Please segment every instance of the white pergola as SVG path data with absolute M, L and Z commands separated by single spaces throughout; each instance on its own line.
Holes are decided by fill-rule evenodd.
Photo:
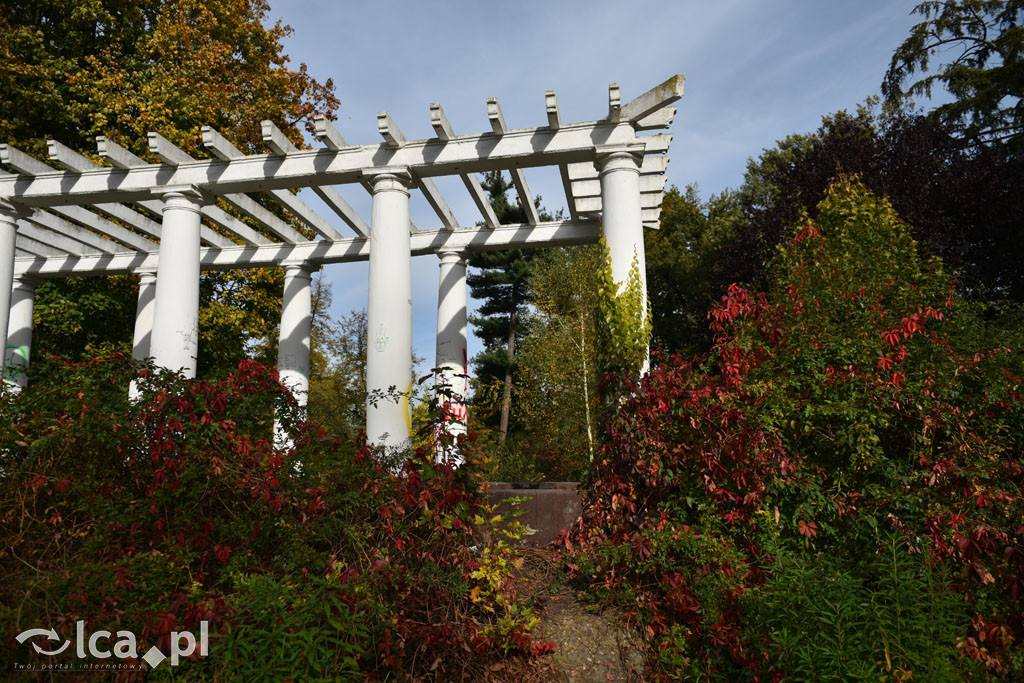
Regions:
M 409 396 L 413 385 L 410 256 L 432 253 L 440 257 L 436 363 L 444 383 L 464 390 L 466 347 L 466 254 L 471 251 L 594 243 L 603 235 L 610 251 L 613 278 L 623 284 L 635 258 L 644 273 L 644 228 L 658 228 L 671 135 L 651 132 L 670 127 L 685 78 L 677 75 L 627 103 L 621 103 L 618 84 L 610 85 L 608 114 L 595 122 L 563 123 L 554 90 L 545 94 L 546 125 L 509 130 L 496 99 L 486 101 L 490 132 L 457 135 L 438 103 L 428 109 L 436 138 L 407 141 L 389 114 L 377 116 L 382 143 L 350 145 L 325 117 L 315 119 L 319 149 L 297 149 L 269 120 L 261 124 L 267 154 L 245 155 L 211 127 L 202 128 L 203 144 L 215 159 L 196 160 L 157 133 L 149 133 L 149 150 L 161 163 L 149 163 L 104 137 L 97 138 L 97 152 L 110 166 L 99 165 L 57 141 L 48 141 L 49 164 L 7 145 L 0 145 L 0 162 L 15 173 L 0 172 L 0 330 L 6 330 L 5 383 L 24 387 L 31 346 L 34 288 L 44 278 L 134 273 L 140 280 L 133 355 L 194 377 L 198 339 L 199 272 L 254 267 L 284 267 L 285 277 L 278 362 L 281 379 L 304 404 L 308 387 L 312 271 L 327 263 L 369 260 L 367 383 L 369 392 L 396 389 L 406 399 L 369 404 L 366 429 L 370 441 L 396 447 L 409 439 Z M 559 168 L 569 211 L 568 220 L 541 222 L 523 169 L 545 166 Z M 526 224 L 500 225 L 476 174 L 495 170 L 508 171 L 528 218 Z M 439 176 L 459 176 L 480 212 L 480 218 L 469 225 L 458 222 L 434 181 Z M 422 230 L 409 222 L 409 198 L 412 190 L 421 192 L 436 214 L 441 227 Z M 333 187 L 356 184 L 372 194 L 372 216 L 367 223 Z M 293 192 L 309 187 L 334 214 L 320 215 Z M 293 218 L 285 221 L 253 198 L 263 194 Z M 465 406 L 453 406 L 452 432 L 464 430 Z

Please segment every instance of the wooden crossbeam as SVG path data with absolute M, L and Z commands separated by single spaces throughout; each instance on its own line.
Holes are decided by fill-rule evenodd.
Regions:
M 523 171 L 521 168 L 514 167 L 509 170 L 515 188 L 519 197 L 521 207 L 524 209 L 529 224 L 536 225 L 541 221 Z M 496 98 L 488 98 L 487 103 L 488 117 L 495 135 L 501 137 L 507 134 L 508 130 L 498 102 Z
M 63 253 L 81 255 L 88 253 L 113 253 L 86 246 L 82 243 L 64 235 L 44 228 L 33 222 L 26 220 L 18 220 L 18 236 L 23 237 L 36 243 L 56 250 L 54 256 Z
M 106 214 L 123 222 L 131 227 L 158 239 L 161 237 L 160 224 L 147 216 L 118 203 L 99 203 L 92 206 Z M 49 140 L 47 144 L 49 158 L 68 170 L 74 172 L 81 173 L 94 170 L 103 170 L 102 166 L 55 140 Z
M 201 206 L 201 214 L 249 244 L 262 244 L 272 242 L 244 223 L 236 219 L 214 205 Z M 250 217 L 262 226 L 285 239 L 280 233 L 292 229 L 275 216 L 268 223 L 260 219 L 272 215 L 253 200 L 242 193 L 224 193 L 221 197 L 227 202 Z M 173 166 L 195 162 L 195 159 L 156 132 L 147 133 L 150 152 L 159 158 L 163 163 Z
M 314 117 L 315 137 L 325 145 L 329 149 L 335 151 L 348 147 L 347 143 L 342 135 L 327 117 L 323 114 L 319 114 Z
M 441 221 L 443 226 L 448 229 L 454 229 L 458 227 L 459 223 L 434 181 L 429 178 L 416 178 L 417 184 L 428 202 Z M 384 138 L 388 147 L 398 148 L 404 144 L 406 139 L 390 115 L 386 112 L 378 112 L 378 130 Z M 411 229 L 416 230 L 415 226 L 410 222 Z
M 166 166 L 153 165 L 72 175 L 65 172 L 41 174 L 32 179 L 0 177 L 0 194 L 27 206 L 40 207 L 62 204 L 102 201 L 135 201 L 169 185 L 193 185 L 213 193 L 261 191 L 271 188 L 290 188 L 359 182 L 367 171 L 396 166 L 408 167 L 417 178 L 593 161 L 595 146 L 645 144 L 645 153 L 654 154 L 666 151 L 672 136 L 665 134 L 638 137 L 632 127 L 599 122 L 564 124 L 556 131 L 547 126 L 509 131 L 500 137 L 491 133 L 459 136 L 449 142 L 432 139 L 408 142 L 398 149 L 390 150 L 380 144 L 353 147 L 340 154 L 326 149 L 297 151 L 284 155 L 251 155 L 228 162 L 217 160 L 198 161 L 170 169 Z
M 493 228 L 498 226 L 499 222 L 487 195 L 475 173 L 461 173 L 459 175 L 482 216 L 487 227 Z M 446 142 L 455 138 L 455 133 L 440 104 L 434 102 L 430 107 L 431 122 L 439 140 Z
M 129 169 L 150 166 L 146 162 L 123 147 L 103 136 L 97 136 L 96 140 L 98 153 L 117 168 L 122 169 Z M 202 241 L 214 246 L 233 246 L 235 243 L 204 225 L 200 226 L 200 236 Z M 204 207 L 200 208 L 202 214 L 211 220 L 221 219 L 231 224 L 241 223 L 216 207 Z M 162 200 L 147 198 L 137 198 L 136 203 L 157 216 L 162 217 L 163 204 Z
M 683 96 L 685 77 L 680 74 L 676 74 L 662 83 L 622 106 L 620 114 L 621 119 L 635 123 L 678 100 Z
M 563 246 L 596 243 L 602 234 L 597 221 L 554 221 L 537 225 L 503 225 L 496 229 L 481 227 L 421 231 L 411 236 L 411 251 L 413 255 L 423 255 L 445 250 L 464 251 L 481 251 L 539 246 Z M 322 240 L 295 245 L 274 244 L 257 246 L 249 245 L 221 249 L 203 248 L 200 256 L 202 270 L 224 270 L 246 267 L 273 267 L 285 261 L 305 262 L 311 265 L 363 261 L 369 258 L 369 238 L 357 237 L 333 242 Z M 157 254 L 136 252 L 111 255 L 21 258 L 15 260 L 15 275 L 29 274 L 45 277 L 57 277 L 103 273 L 114 274 L 156 268 Z
M 369 235 L 369 227 L 359 215 L 335 189 L 325 186 L 312 188 L 315 193 L 359 235 Z M 261 124 L 263 142 L 271 149 L 274 154 L 283 155 L 299 150 L 272 121 L 264 120 Z M 335 230 L 325 220 L 321 220 L 314 229 L 327 239 L 334 240 L 343 239 L 342 235 Z
M 601 193 L 600 180 L 596 178 L 592 179 L 573 181 L 573 193 L 577 200 L 585 198 L 600 197 Z M 656 175 L 642 175 L 639 182 L 641 194 L 662 192 L 667 181 L 666 176 L 660 174 Z
M 670 106 L 658 110 L 638 120 L 634 125 L 635 130 L 642 131 L 661 129 L 666 129 L 670 127 L 677 112 L 677 107 Z
M 620 121 L 621 117 L 621 96 L 619 83 L 611 83 L 609 86 L 609 107 L 608 120 L 614 122 Z
M 574 221 L 579 217 L 576 209 L 571 180 L 569 176 L 567 163 L 558 165 L 560 175 L 566 200 L 566 204 L 571 217 Z M 553 130 L 558 130 L 561 126 L 560 114 L 559 112 L 556 92 L 552 89 L 545 92 L 545 107 L 548 120 L 548 126 Z
M 58 248 L 48 242 L 51 236 L 50 234 L 45 235 L 46 242 L 37 240 L 26 236 L 25 232 L 26 224 L 19 221 L 18 233 L 16 237 L 16 257 L 18 249 L 27 252 L 27 256 L 38 256 L 45 257 L 65 255 L 69 253 L 79 253 L 79 251 L 69 252 Z
M 61 217 L 46 211 L 34 211 L 27 220 L 48 230 L 50 234 L 54 234 L 68 238 L 79 244 L 79 252 L 83 251 L 83 245 L 95 251 L 106 253 L 114 253 L 120 251 L 126 251 L 126 248 L 109 239 L 105 238 Z M 31 237 L 33 233 L 26 232 Z
M 574 182 L 581 180 L 593 179 L 597 179 L 599 176 L 597 169 L 592 161 L 578 163 L 568 164 L 568 172 L 570 179 Z M 646 156 L 642 161 L 640 170 L 641 176 L 660 174 L 664 173 L 667 167 L 670 158 L 666 156 Z

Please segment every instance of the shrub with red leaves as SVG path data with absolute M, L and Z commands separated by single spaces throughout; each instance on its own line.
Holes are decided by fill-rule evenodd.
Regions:
M 302 421 L 296 403 L 272 370 L 248 360 L 223 381 L 186 380 L 118 356 L 81 364 L 50 363 L 33 386 L 16 395 L 0 395 L 4 419 L 0 423 L 0 570 L 0 630 L 6 643 L 0 662 L 9 671 L 15 662 L 53 663 L 27 648 L 10 647 L 19 631 L 40 625 L 72 638 L 76 620 L 86 621 L 86 631 L 131 629 L 139 640 L 138 655 L 156 644 L 167 654 L 171 631 L 199 631 L 200 620 L 210 621 L 210 656 L 181 665 L 184 678 L 323 679 L 433 675 L 457 677 L 490 656 L 492 650 L 531 653 L 527 621 L 512 619 L 495 605 L 515 606 L 514 597 L 497 591 L 491 601 L 471 598 L 480 562 L 471 550 L 482 499 L 477 471 L 472 463 L 457 469 L 421 450 L 407 455 L 396 470 L 385 469 L 368 447 L 329 440 L 316 425 Z M 272 443 L 275 417 L 291 436 L 292 446 L 280 449 Z M 142 396 L 135 404 L 128 401 L 128 382 L 137 379 Z M 492 575 L 491 585 L 508 586 Z
M 562 541 L 569 573 L 594 593 L 630 609 L 652 642 L 651 668 L 657 676 L 752 680 L 896 677 L 935 680 L 986 677 L 1024 678 L 1024 524 L 1024 413 L 1021 400 L 1021 358 L 1005 340 L 1021 333 L 955 297 L 939 262 L 921 260 L 905 223 L 855 181 L 836 182 L 811 219 L 796 228 L 775 259 L 770 289 L 760 294 L 734 284 L 709 316 L 716 341 L 710 354 L 691 363 L 662 357 L 609 418 L 604 449 L 579 522 Z

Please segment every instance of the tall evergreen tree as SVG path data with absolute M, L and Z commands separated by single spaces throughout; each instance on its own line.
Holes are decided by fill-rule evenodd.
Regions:
M 479 271 L 467 275 L 467 283 L 474 298 L 482 302 L 476 315 L 470 318 L 479 339 L 483 342 L 484 350 L 473 358 L 475 376 L 483 386 L 501 386 L 501 406 L 498 415 L 499 443 L 504 444 L 508 436 L 511 411 L 513 377 L 517 342 L 526 332 L 526 309 L 530 296 L 528 282 L 534 252 L 530 250 L 513 249 L 498 251 L 478 252 L 469 257 L 468 264 Z M 486 173 L 482 185 L 487 192 L 499 222 L 503 224 L 527 223 L 525 210 L 517 200 L 515 204 L 510 203 L 507 193 L 512 186 L 499 171 Z M 551 220 L 550 214 L 541 210 L 541 220 Z

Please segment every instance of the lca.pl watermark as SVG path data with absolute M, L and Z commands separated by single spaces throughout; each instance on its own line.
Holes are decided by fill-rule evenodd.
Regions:
M 76 622 L 75 647 L 73 651 L 79 660 L 84 660 L 88 657 L 103 660 L 112 658 L 138 660 L 137 641 L 133 631 L 119 630 L 114 634 L 106 630 L 98 630 L 86 637 L 84 620 Z M 170 653 L 166 656 L 155 644 L 140 658 L 154 669 L 169 657 L 171 666 L 177 666 L 182 658 L 188 658 L 196 652 L 197 638 L 189 631 L 172 631 L 170 635 Z M 29 645 L 40 655 L 55 657 L 69 650 L 73 640 L 64 640 L 52 627 L 48 629 L 40 628 L 29 628 L 15 637 L 19 643 Z M 40 663 L 15 664 L 14 670 L 28 671 L 49 670 L 75 670 L 80 671 L 126 669 L 134 668 L 133 664 L 125 662 L 81 662 L 55 661 L 44 661 Z M 204 620 L 200 622 L 199 655 L 205 657 L 208 653 L 208 621 Z M 111 643 L 112 637 L 117 640 Z

